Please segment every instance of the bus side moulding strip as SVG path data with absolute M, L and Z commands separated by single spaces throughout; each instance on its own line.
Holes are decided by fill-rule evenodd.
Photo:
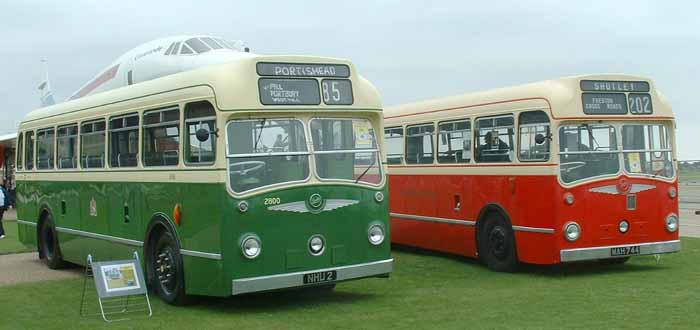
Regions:
M 60 227 L 55 227 L 58 232 L 76 235 L 90 238 L 99 239 L 122 244 L 140 247 L 143 247 L 144 243 L 141 241 L 134 240 L 117 237 L 101 234 L 87 232 L 68 228 Z M 212 253 L 196 251 L 181 249 L 181 254 L 189 256 L 218 260 L 222 260 L 221 254 Z M 21 221 L 27 224 L 35 225 L 37 224 L 29 222 Z
M 37 223 L 32 222 L 28 221 L 20 220 L 16 220 L 18 224 L 26 225 L 37 226 Z
M 414 220 L 432 222 L 454 224 L 468 226 L 475 226 L 476 222 L 474 221 L 444 218 L 424 216 L 414 215 L 395 213 L 390 213 L 390 216 L 395 218 L 402 219 Z M 544 228 L 521 226 L 513 226 L 513 231 L 518 231 L 540 233 L 552 234 L 556 231 L 551 228 Z

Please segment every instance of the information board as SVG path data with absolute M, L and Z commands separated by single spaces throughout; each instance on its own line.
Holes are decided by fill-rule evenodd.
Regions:
M 342 64 L 312 64 L 290 63 L 259 62 L 261 63 L 257 63 L 257 74 L 263 76 L 277 76 L 300 77 L 339 77 L 346 78 L 350 76 L 350 70 L 348 65 Z
M 97 262 L 92 263 L 92 267 L 97 291 L 100 298 L 105 298 L 132 295 L 145 294 L 147 290 L 142 269 L 138 260 L 119 260 L 121 261 Z
M 582 91 L 605 92 L 650 92 L 650 86 L 648 82 L 642 81 L 616 81 L 594 80 L 582 80 L 580 83 L 580 87 Z

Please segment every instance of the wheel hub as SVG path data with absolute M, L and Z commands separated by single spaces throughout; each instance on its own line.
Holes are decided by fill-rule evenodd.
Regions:
M 495 257 L 499 259 L 503 259 L 507 256 L 506 237 L 505 230 L 501 227 L 494 227 L 489 236 L 489 240 L 490 250 Z
M 160 287 L 167 293 L 172 292 L 176 283 L 175 279 L 176 269 L 175 260 L 172 249 L 169 247 L 164 247 L 156 253 L 155 260 L 155 270 L 157 279 L 160 283 Z

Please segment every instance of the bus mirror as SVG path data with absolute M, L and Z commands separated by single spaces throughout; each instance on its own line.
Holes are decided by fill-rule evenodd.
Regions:
M 196 137 L 198 141 L 203 142 L 207 141 L 209 138 L 210 134 L 209 130 L 208 130 L 204 128 L 201 128 L 196 131 Z
M 539 145 L 544 143 L 546 138 L 543 134 L 538 134 L 540 133 L 536 134 L 535 139 L 536 144 L 538 144 Z

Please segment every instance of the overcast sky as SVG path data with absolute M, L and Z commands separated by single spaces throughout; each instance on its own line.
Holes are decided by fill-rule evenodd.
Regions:
M 23 116 L 39 105 L 38 85 L 42 77 L 41 58 L 48 58 L 53 92 L 57 100 L 64 99 L 120 55 L 141 43 L 161 37 L 182 34 L 207 34 L 246 41 L 254 53 L 319 55 L 348 58 L 355 62 L 361 73 L 375 84 L 384 97 L 385 106 L 425 99 L 585 73 L 625 73 L 646 75 L 652 78 L 671 101 L 677 117 L 680 159 L 700 159 L 700 119 L 697 99 L 700 91 L 700 20 L 696 16 L 700 9 L 700 2 L 690 1 L 400 1 L 223 1 L 27 1 L 3 1 L 0 5 L 0 33 L 4 46 L 0 56 L 0 134 L 12 132 Z

